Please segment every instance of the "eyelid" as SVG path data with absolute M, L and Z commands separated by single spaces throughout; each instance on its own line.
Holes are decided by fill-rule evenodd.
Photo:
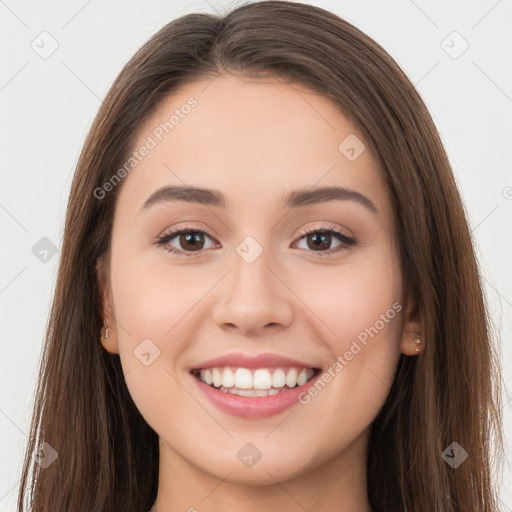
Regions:
M 304 237 L 312 233 L 326 232 L 338 238 L 341 244 L 336 247 L 325 251 L 318 251 L 306 250 L 304 251 L 321 257 L 328 257 L 335 254 L 340 253 L 343 251 L 351 249 L 352 246 L 356 245 L 356 241 L 354 237 L 345 233 L 343 229 L 337 227 L 325 225 L 317 225 L 310 227 L 302 228 L 298 230 L 300 236 L 291 244 L 294 245 L 301 241 Z
M 209 233 L 204 230 L 200 228 L 192 227 L 186 224 L 179 224 L 165 230 L 159 235 L 155 237 L 155 241 L 160 240 L 169 236 L 169 235 L 173 235 L 180 234 L 180 232 L 185 232 L 192 231 L 197 232 L 204 233 L 213 238 Z
M 310 226 L 303 228 L 298 229 L 298 234 L 304 236 L 312 233 L 321 232 L 331 232 L 339 234 L 348 239 L 354 238 L 342 228 L 326 225 L 316 225 L 312 227 Z
M 170 253 L 187 256 L 194 256 L 202 254 L 206 249 L 202 249 L 198 251 L 184 251 L 167 245 L 169 242 L 181 234 L 189 232 L 193 232 L 202 234 L 215 241 L 218 243 L 215 238 L 206 231 L 202 229 L 191 227 L 184 224 L 180 224 L 164 231 L 162 234 L 155 237 L 154 243 Z

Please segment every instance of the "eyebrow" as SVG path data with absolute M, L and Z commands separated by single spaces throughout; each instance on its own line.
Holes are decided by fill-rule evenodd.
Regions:
M 293 191 L 284 197 L 284 206 L 290 208 L 295 208 L 332 201 L 354 201 L 364 206 L 373 213 L 378 213 L 377 209 L 372 201 L 364 195 L 356 191 L 343 187 L 324 187 L 312 189 L 305 189 Z M 191 186 L 165 186 L 156 190 L 145 202 L 141 210 L 142 211 L 156 204 L 180 201 L 214 206 L 222 208 L 226 208 L 227 201 L 225 197 L 220 191 L 213 189 L 200 188 Z

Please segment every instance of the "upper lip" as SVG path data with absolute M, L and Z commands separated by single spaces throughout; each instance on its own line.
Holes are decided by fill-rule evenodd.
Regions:
M 226 366 L 247 368 L 253 369 L 262 368 L 279 367 L 286 366 L 304 368 L 317 368 L 316 366 L 290 358 L 276 354 L 270 353 L 264 353 L 256 356 L 252 356 L 236 353 L 232 353 L 204 361 L 193 368 L 194 370 Z

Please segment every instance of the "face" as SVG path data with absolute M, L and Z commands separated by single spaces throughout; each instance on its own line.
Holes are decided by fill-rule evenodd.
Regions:
M 272 79 L 252 79 L 223 76 L 212 81 L 189 84 L 165 100 L 139 131 L 134 164 L 121 186 L 116 205 L 108 276 L 99 283 L 111 310 L 104 312 L 111 332 L 103 347 L 119 354 L 130 393 L 141 414 L 160 437 L 161 459 L 185 469 L 236 482 L 265 482 L 288 479 L 323 468 L 363 461 L 369 428 L 384 403 L 392 383 L 400 352 L 413 352 L 413 325 L 401 295 L 402 286 L 390 199 L 374 155 L 360 131 L 328 99 L 301 86 Z

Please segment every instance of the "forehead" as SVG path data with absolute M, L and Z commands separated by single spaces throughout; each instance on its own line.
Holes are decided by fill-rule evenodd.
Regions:
M 140 209 L 146 198 L 157 188 L 164 185 L 189 185 L 219 189 L 224 192 L 230 206 L 246 206 L 264 207 L 264 203 L 275 203 L 288 191 L 300 188 L 341 185 L 373 196 L 376 204 L 384 209 L 389 208 L 379 168 L 367 142 L 358 128 L 346 118 L 335 104 L 324 96 L 296 83 L 288 83 L 276 78 L 253 79 L 224 75 L 208 80 L 186 84 L 161 102 L 155 112 L 140 128 L 133 151 L 139 154 L 132 159 L 118 202 Z

